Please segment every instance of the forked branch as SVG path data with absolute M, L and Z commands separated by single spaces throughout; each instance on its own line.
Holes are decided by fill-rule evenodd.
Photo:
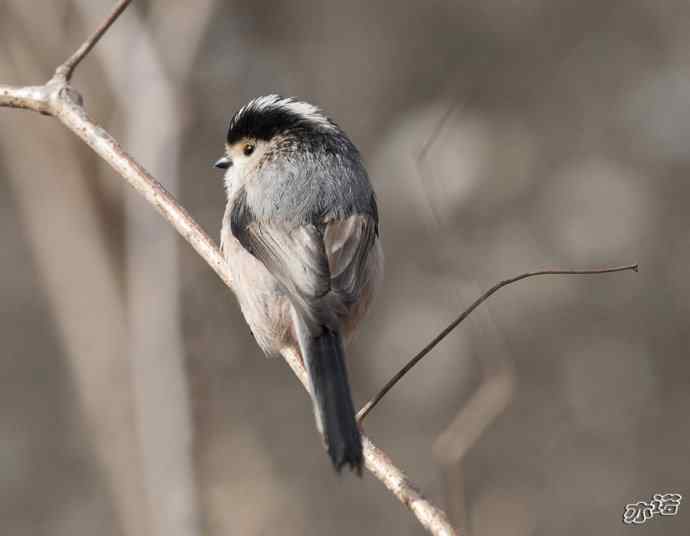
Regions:
M 232 288 L 232 277 L 220 252 L 215 244 L 172 195 L 145 170 L 143 166 L 125 152 L 110 134 L 89 119 L 83 107 L 81 96 L 69 83 L 74 70 L 129 4 L 131 0 L 121 0 L 97 31 L 64 63 L 58 67 L 52 79 L 42 86 L 18 87 L 0 85 L 0 106 L 27 109 L 54 116 L 88 145 L 155 208 L 190 244 L 218 275 L 228 287 Z M 458 534 L 448 521 L 444 512 L 427 500 L 389 458 L 367 438 L 363 437 L 366 468 L 411 511 L 426 530 L 435 535 L 453 536 Z M 291 348 L 285 348 L 281 353 L 306 388 L 306 373 L 297 352 Z

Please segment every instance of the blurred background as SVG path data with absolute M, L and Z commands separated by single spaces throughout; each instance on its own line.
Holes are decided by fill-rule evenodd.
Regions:
M 405 378 L 364 423 L 367 433 L 469 535 L 629 534 L 622 520 L 625 505 L 664 492 L 690 493 L 689 365 L 690 163 L 690 3 L 680 0 L 569 0 L 385 2 L 244 2 L 148 0 L 131 6 L 76 72 L 74 84 L 84 95 L 88 112 L 169 189 L 212 236 L 217 238 L 225 200 L 220 174 L 210 166 L 221 155 L 229 116 L 252 97 L 275 92 L 315 102 L 340 123 L 361 149 L 378 194 L 387 278 L 349 357 L 350 376 L 357 405 L 363 404 L 392 374 L 479 294 L 500 279 L 542 267 L 591 268 L 640 262 L 640 273 L 534 278 L 501 290 Z M 105 164 L 54 119 L 3 108 L 0 120 L 0 531 L 6 535 L 102 536 L 423 534 L 416 520 L 372 477 L 334 476 L 316 433 L 308 398 L 282 359 L 265 360 L 252 339 L 232 295 L 205 263 Z M 112 9 L 111 0 L 0 1 L 0 82 L 19 85 L 43 83 Z M 686 535 L 690 528 L 690 505 L 681 503 L 678 516 L 651 519 L 637 529 L 645 534 Z

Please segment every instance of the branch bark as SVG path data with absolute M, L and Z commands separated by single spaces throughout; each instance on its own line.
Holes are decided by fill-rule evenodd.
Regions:
M 187 241 L 218 275 L 228 287 L 232 288 L 232 277 L 220 252 L 214 243 L 172 195 L 145 170 L 143 166 L 126 153 L 109 133 L 89 119 L 84 108 L 81 96 L 68 82 L 78 62 L 82 60 L 129 3 L 125 0 L 120 3 L 99 30 L 66 62 L 57 69 L 54 76 L 44 86 L 24 87 L 0 86 L 0 106 L 27 109 L 54 116 L 88 145 L 155 208 Z M 380 449 L 364 436 L 365 467 L 377 478 L 416 516 L 419 521 L 431 534 L 452 536 L 457 534 L 443 511 L 424 498 L 417 489 Z M 306 374 L 298 352 L 293 348 L 285 348 L 280 352 L 302 383 L 306 388 Z
M 46 86 L 13 87 L 13 86 L 0 85 L 0 106 L 30 110 L 45 114 L 49 114 L 49 109 L 48 100 L 49 92 Z

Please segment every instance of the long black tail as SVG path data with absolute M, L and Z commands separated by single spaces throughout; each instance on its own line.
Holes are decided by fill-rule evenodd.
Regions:
M 328 452 L 337 472 L 346 464 L 360 473 L 363 461 L 362 444 L 361 436 L 356 422 L 354 409 L 349 386 L 342 342 L 340 334 L 325 327 L 323 334 L 315 338 L 309 337 L 303 340 L 305 361 L 310 376 L 317 423 L 326 440 Z

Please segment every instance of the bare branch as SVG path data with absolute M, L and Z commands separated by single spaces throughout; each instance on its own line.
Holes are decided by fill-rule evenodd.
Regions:
M 159 183 L 135 160 L 124 151 L 113 137 L 103 129 L 90 121 L 82 107 L 68 98 L 62 98 L 56 102 L 54 113 L 56 117 L 85 142 L 153 206 L 190 244 L 214 270 L 228 286 L 232 287 L 232 277 L 220 252 L 214 243 L 183 207 L 179 205 L 173 196 Z
M 121 0 L 115 7 L 109 16 L 95 32 L 92 36 L 87 39 L 72 56 L 71 56 L 61 65 L 57 69 L 55 73 L 56 77 L 60 77 L 69 82 L 75 69 L 78 65 L 96 44 L 110 27 L 131 3 L 131 0 Z
M 436 535 L 456 535 L 457 533 L 450 523 L 445 513 L 427 500 L 409 480 L 407 476 L 395 466 L 385 452 L 375 446 L 366 436 L 362 436 L 366 468 L 373 474 L 408 508 L 413 512 L 423 527 L 430 533 Z
M 7 107 L 32 110 L 44 114 L 48 112 L 48 96 L 49 92 L 45 86 L 16 87 L 4 85 L 0 85 L 0 107 Z
M 482 303 L 501 288 L 526 278 L 545 275 L 586 275 L 611 273 L 631 270 L 637 272 L 638 264 L 617 267 L 587 270 L 566 270 L 552 269 L 525 273 L 502 281 L 493 286 L 478 298 L 457 318 L 446 327 L 401 369 L 395 374 L 379 392 L 361 408 L 357 415 L 357 419 L 360 423 L 390 390 L 424 357 Z
M 452 101 L 438 122 L 437 126 L 423 145 L 417 156 L 416 160 L 418 168 L 420 168 L 429 151 L 438 138 L 440 134 L 451 117 L 456 107 L 456 102 Z
M 365 467 L 389 489 L 400 501 L 404 505 L 413 512 L 419 521 L 431 534 L 449 536 L 458 535 L 448 520 L 445 512 L 427 500 L 402 471 L 395 466 L 390 458 L 370 440 L 366 436 L 362 435 L 365 463 Z M 308 378 L 299 353 L 295 348 L 285 348 L 280 352 L 304 387 L 309 390 Z
M 82 106 L 81 96 L 69 85 L 68 80 L 77 65 L 130 2 L 123 0 L 97 32 L 64 64 L 57 71 L 53 79 L 44 86 L 27 88 L 0 86 L 0 106 L 29 109 L 54 116 L 88 145 L 155 208 L 186 240 L 231 289 L 233 281 L 224 259 L 215 244 L 171 194 L 159 183 L 135 160 L 123 150 L 114 138 L 101 127 L 91 121 Z M 416 516 L 419 522 L 433 535 L 453 536 L 457 534 L 448 521 L 445 513 L 422 496 L 417 489 L 379 448 L 363 435 L 365 466 L 376 477 Z M 306 373 L 298 352 L 293 348 L 285 348 L 280 353 L 306 388 Z

